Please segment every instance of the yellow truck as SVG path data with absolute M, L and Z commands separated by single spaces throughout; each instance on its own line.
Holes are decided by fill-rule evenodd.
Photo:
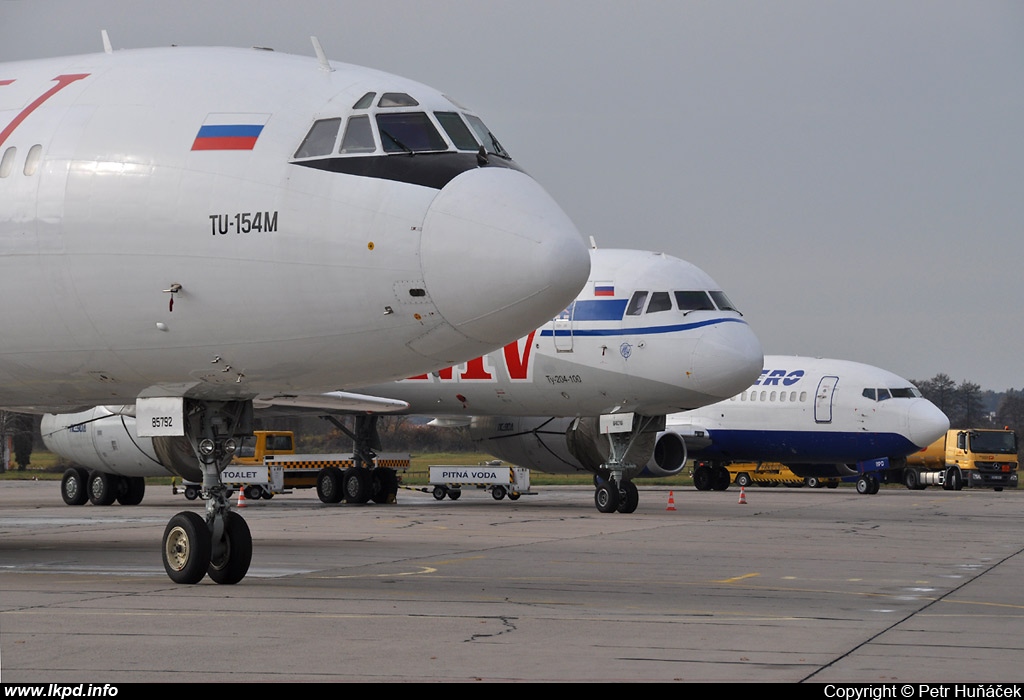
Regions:
M 777 486 L 781 484 L 788 487 L 800 487 L 807 486 L 813 488 L 827 487 L 836 488 L 840 482 L 839 478 L 800 477 L 783 464 L 768 462 L 759 462 L 755 463 L 732 463 L 725 466 L 731 475 L 731 481 L 737 485 L 743 487 L 752 485 L 763 486 Z
M 223 481 L 241 489 L 247 499 L 271 498 L 275 494 L 293 489 L 316 488 L 319 499 L 325 503 L 365 503 L 371 501 L 378 503 L 394 503 L 399 484 L 398 471 L 407 471 L 410 465 L 410 454 L 382 454 L 374 457 L 372 467 L 358 467 L 353 454 L 295 454 L 294 433 L 290 431 L 254 431 L 253 435 L 244 437 L 232 461 L 222 475 Z M 191 500 L 199 496 L 199 484 L 185 483 L 185 496 Z
M 1015 432 L 1009 429 L 952 429 L 936 441 L 922 450 L 907 457 L 903 475 L 907 489 L 923 489 L 930 485 L 939 485 L 946 490 L 959 490 L 965 487 L 980 488 L 991 488 L 999 492 L 1006 488 L 1016 488 L 1018 484 L 1018 447 Z

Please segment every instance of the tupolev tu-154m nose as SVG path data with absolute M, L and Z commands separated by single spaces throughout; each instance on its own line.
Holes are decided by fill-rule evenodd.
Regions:
M 432 203 L 424 219 L 421 240 L 421 262 L 427 293 L 448 325 L 437 328 L 409 344 L 414 351 L 432 359 L 446 361 L 447 346 L 454 339 L 478 341 L 480 355 L 532 331 L 558 314 L 572 301 L 588 279 L 591 259 L 576 227 L 545 190 L 528 175 L 510 168 L 481 168 L 462 173 L 443 187 Z
M 762 347 L 753 330 L 744 322 L 737 320 L 733 322 L 720 322 L 707 329 L 694 350 L 690 365 L 701 370 L 694 373 L 698 385 L 706 395 L 720 399 L 725 399 L 736 395 L 751 385 L 761 373 L 764 360 Z

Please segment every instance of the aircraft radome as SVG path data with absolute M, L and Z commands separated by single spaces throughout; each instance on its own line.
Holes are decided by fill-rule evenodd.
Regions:
M 253 402 L 303 402 L 305 397 L 450 366 L 519 338 L 567 306 L 588 278 L 589 258 L 578 231 L 549 195 L 517 165 L 479 117 L 428 86 L 379 71 L 328 61 L 315 39 L 316 59 L 256 49 L 176 47 L 118 51 L 0 64 L 0 292 L 7 301 L 0 313 L 0 405 L 13 410 L 65 413 L 101 405 L 129 406 L 142 436 L 169 441 L 186 439 L 208 498 L 206 519 L 185 511 L 169 521 L 163 544 L 165 567 L 174 581 L 234 583 L 245 576 L 251 556 L 251 536 L 243 519 L 231 511 L 219 475 L 241 436 L 252 431 Z M 402 404 L 349 395 L 344 404 L 358 411 L 392 410 Z

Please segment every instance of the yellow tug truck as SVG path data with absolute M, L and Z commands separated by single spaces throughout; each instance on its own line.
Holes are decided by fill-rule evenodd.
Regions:
M 923 489 L 930 485 L 939 485 L 945 490 L 959 490 L 965 487 L 976 488 L 991 488 L 999 492 L 1006 488 L 1016 488 L 1018 484 L 1018 447 L 1015 432 L 1009 429 L 980 429 L 953 429 L 924 449 L 907 457 L 904 473 L 904 482 L 908 489 Z

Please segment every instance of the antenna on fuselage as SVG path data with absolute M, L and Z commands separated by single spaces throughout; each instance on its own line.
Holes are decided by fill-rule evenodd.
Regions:
M 320 64 L 321 69 L 327 71 L 331 71 L 335 70 L 332 68 L 320 43 L 316 36 L 310 36 L 317 57 Z
M 112 54 L 112 46 L 107 32 L 104 28 L 101 32 L 102 41 L 105 53 Z
M 596 241 L 592 235 L 589 236 L 590 244 L 591 248 L 593 249 L 597 249 Z

